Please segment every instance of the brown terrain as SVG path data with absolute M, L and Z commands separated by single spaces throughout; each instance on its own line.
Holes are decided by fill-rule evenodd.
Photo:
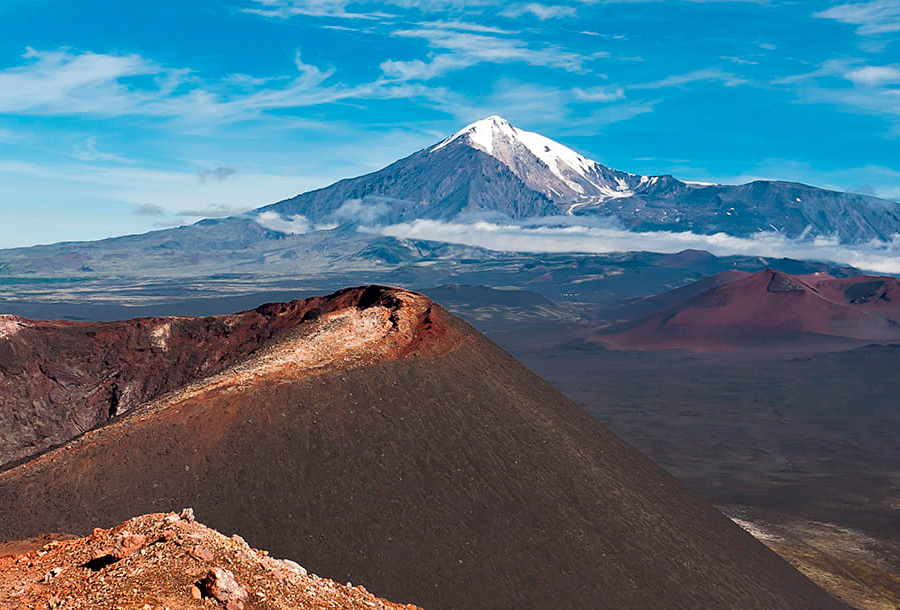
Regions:
M 294 561 L 273 559 L 267 552 L 253 549 L 238 535 L 228 537 L 195 521 L 191 510 L 187 509 L 178 514 L 149 514 L 133 518 L 108 530 L 95 529 L 88 537 L 48 542 L 39 548 L 20 554 L 0 554 L 0 609 L 46 608 L 64 610 L 109 608 L 141 610 L 150 609 L 222 608 L 226 610 L 289 610 L 298 608 L 340 610 L 417 610 L 416 606 L 395 604 L 376 597 L 360 586 L 341 585 L 312 574 Z
M 327 298 L 266 307 L 264 311 L 290 311 L 295 320 L 236 363 L 152 399 L 59 447 L 0 473 L 0 538 L 22 539 L 53 530 L 87 534 L 96 524 L 107 528 L 132 516 L 191 504 L 216 530 L 242 533 L 252 543 L 343 582 L 362 583 L 390 599 L 409 600 L 428 608 L 823 608 L 844 607 L 718 511 L 624 442 L 482 335 L 421 295 L 398 289 L 371 287 L 343 291 Z M 203 358 L 207 346 L 169 342 L 167 359 Z M 64 354 L 50 351 L 37 358 L 37 371 Z M 123 364 L 122 378 L 140 378 L 140 373 Z M 77 405 L 59 404 L 59 419 Z
M 692 286 L 656 297 L 650 304 L 671 305 L 646 317 L 608 327 L 594 335 L 595 339 L 611 347 L 622 349 L 654 349 L 723 350 L 738 348 L 836 349 L 857 347 L 867 342 L 886 342 L 900 340 L 900 279 L 888 277 L 859 276 L 837 279 L 827 275 L 793 276 L 770 269 L 743 277 L 733 274 L 722 284 L 691 296 Z M 675 301 L 683 293 L 687 298 Z

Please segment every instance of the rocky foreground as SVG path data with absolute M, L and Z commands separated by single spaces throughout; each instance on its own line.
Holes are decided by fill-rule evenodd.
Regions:
M 293 561 L 273 559 L 266 551 L 254 550 L 238 535 L 228 537 L 195 521 L 192 509 L 186 509 L 179 514 L 156 513 L 139 516 L 107 530 L 97 529 L 89 536 L 70 540 L 55 540 L 29 552 L 5 555 L 0 544 L 0 608 L 100 609 L 104 608 L 154 610 L 192 608 L 257 609 L 416 610 L 416 606 L 391 603 L 376 597 L 360 586 L 341 585 L 310 573 Z

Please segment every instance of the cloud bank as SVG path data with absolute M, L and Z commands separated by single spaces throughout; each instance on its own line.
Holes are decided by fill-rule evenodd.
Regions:
M 778 233 L 760 233 L 750 237 L 737 237 L 721 233 L 707 235 L 688 232 L 671 232 L 665 231 L 639 232 L 629 231 L 610 224 L 555 226 L 483 222 L 464 223 L 417 220 L 413 222 L 380 227 L 367 227 L 361 231 L 387 236 L 454 243 L 501 251 L 560 253 L 604 253 L 630 251 L 674 253 L 687 249 L 706 250 L 717 256 L 743 255 L 776 258 L 825 261 L 849 265 L 873 272 L 900 274 L 900 235 L 895 236 L 892 242 L 874 241 L 866 245 L 851 246 L 840 243 L 836 238 L 790 239 Z

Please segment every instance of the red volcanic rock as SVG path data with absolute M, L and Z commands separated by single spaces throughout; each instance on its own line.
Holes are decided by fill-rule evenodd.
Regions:
M 138 534 L 131 534 L 127 532 L 122 532 L 117 540 L 112 552 L 110 554 L 114 557 L 119 560 L 123 559 L 144 547 L 147 541 L 145 536 Z
M 141 610 L 147 608 L 224 608 L 228 610 L 294 610 L 300 608 L 329 608 L 337 610 L 418 610 L 415 606 L 394 604 L 378 598 L 358 587 L 345 587 L 329 580 L 290 569 L 288 562 L 277 560 L 193 521 L 168 521 L 158 513 L 136 517 L 109 530 L 96 529 L 90 536 L 47 545 L 24 554 L 0 556 L 0 608 L 118 608 L 124 610 Z M 139 553 L 132 553 L 114 563 L 97 563 L 93 558 L 125 539 L 152 541 Z M 169 527 L 174 527 L 179 535 L 199 540 L 209 551 L 209 557 L 199 561 L 163 535 Z M 278 578 L 272 576 L 268 566 L 281 565 L 285 576 Z
M 397 293 L 376 286 L 338 291 L 333 295 L 283 303 L 264 305 L 254 310 L 228 315 L 199 318 L 149 318 L 117 322 L 88 323 L 59 321 L 51 322 L 38 321 L 0 314 L 0 466 L 27 457 L 91 429 L 143 403 L 237 365 L 277 341 L 284 334 L 321 326 L 319 320 L 341 311 L 361 311 L 381 305 L 388 311 L 399 303 Z M 411 342 L 401 349 L 416 350 Z
M 248 597 L 247 591 L 237 581 L 231 571 L 221 567 L 213 567 L 201 582 L 207 595 L 225 604 L 227 610 L 242 610 Z M 210 557 L 207 561 L 211 560 L 212 557 L 210 552 Z
M 824 274 L 796 277 L 769 269 L 708 290 L 648 317 L 608 328 L 597 335 L 597 339 L 613 347 L 637 349 L 665 349 L 676 348 L 698 350 L 731 349 L 741 347 L 814 347 L 818 345 L 830 348 L 857 345 L 861 342 L 894 341 L 900 339 L 900 282 L 896 278 L 859 276 L 837 279 Z

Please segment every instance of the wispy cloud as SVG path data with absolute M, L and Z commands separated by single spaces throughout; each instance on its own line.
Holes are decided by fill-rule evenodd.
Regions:
M 263 17 L 283 19 L 298 16 L 350 19 L 380 19 L 396 16 L 389 11 L 393 8 L 402 9 L 414 9 L 423 13 L 433 13 L 475 6 L 489 6 L 493 4 L 492 0 L 250 0 L 250 4 L 240 9 L 246 13 L 255 14 Z
M 623 88 L 619 86 L 607 86 L 603 87 L 597 87 L 585 89 L 579 88 L 573 89 L 573 93 L 577 99 L 589 102 L 609 102 L 621 100 L 625 98 L 625 93 Z
M 897 124 L 900 113 L 900 88 L 895 86 L 900 83 L 900 70 L 896 65 L 888 66 L 869 65 L 859 59 L 832 59 L 821 63 L 814 70 L 775 80 L 772 84 L 794 86 L 799 100 L 806 103 L 825 103 L 835 105 L 859 113 L 878 115 L 887 118 Z
M 402 81 L 426 81 L 442 77 L 452 72 L 470 67 L 479 63 L 475 58 L 448 54 L 441 54 L 427 61 L 418 59 L 412 60 L 387 60 L 381 63 L 380 67 L 385 77 Z
M 413 222 L 381 227 L 369 227 L 367 231 L 389 236 L 456 243 L 502 251 L 537 252 L 568 252 L 601 253 L 628 251 L 643 251 L 673 253 L 688 249 L 706 250 L 718 256 L 746 255 L 828 261 L 852 265 L 867 270 L 883 273 L 900 273 L 900 234 L 890 243 L 876 242 L 856 247 L 841 245 L 836 239 L 818 238 L 811 240 L 794 240 L 777 233 L 761 233 L 749 238 L 734 237 L 722 233 L 707 235 L 685 232 L 633 232 L 611 224 L 590 226 L 530 226 L 522 224 L 499 224 L 491 222 L 449 223 L 427 220 L 417 220 Z
M 501 11 L 500 15 L 512 18 L 518 18 L 526 15 L 530 15 L 542 21 L 550 19 L 569 17 L 573 17 L 576 13 L 576 8 L 572 6 L 560 5 L 550 5 L 538 3 L 526 3 L 522 4 L 514 4 Z
M 78 160 L 87 162 L 96 161 L 128 163 L 131 161 L 122 156 L 112 153 L 99 151 L 97 147 L 97 138 L 94 136 L 90 136 L 82 143 L 77 145 L 71 156 Z
M 467 31 L 446 27 L 420 27 L 411 29 L 401 29 L 392 33 L 397 37 L 424 40 L 431 49 L 441 52 L 430 60 L 388 61 L 381 64 L 385 74 L 395 78 L 403 76 L 417 79 L 432 78 L 443 75 L 451 71 L 486 63 L 500 64 L 515 63 L 560 69 L 570 72 L 583 72 L 591 57 L 569 51 L 554 45 L 539 45 L 532 42 L 505 35 Z
M 351 85 L 339 82 L 327 83 L 334 73 L 304 62 L 298 51 L 294 58 L 295 76 L 285 79 L 261 79 L 245 75 L 231 75 L 218 81 L 206 82 L 186 68 L 167 68 L 137 55 L 98 54 L 67 49 L 43 52 L 28 48 L 22 65 L 0 71 L 0 113 L 18 115 L 99 117 L 124 116 L 144 116 L 165 118 L 197 125 L 224 123 L 254 119 L 267 112 L 320 105 L 350 100 L 428 97 L 434 90 L 410 84 L 382 79 Z
M 867 2 L 855 2 L 839 4 L 814 14 L 815 17 L 831 19 L 857 26 L 856 32 L 863 36 L 872 36 L 896 32 L 900 31 L 900 0 L 872 0 Z
M 457 20 L 435 20 L 431 21 L 424 21 L 417 23 L 417 27 L 428 28 L 435 28 L 473 32 L 485 34 L 502 34 L 513 35 L 518 33 L 518 31 L 506 29 L 491 25 L 487 25 L 483 23 L 476 23 Z
M 124 114 L 164 93 L 169 93 L 185 75 L 182 71 L 167 71 L 160 66 L 137 55 L 120 55 L 85 53 L 63 50 L 44 52 L 28 48 L 23 56 L 26 61 L 25 65 L 0 71 L 0 114 L 94 114 L 99 115 Z M 142 90 L 123 84 L 124 79 L 144 77 L 150 81 Z
M 657 89 L 680 86 L 698 82 L 704 82 L 714 81 L 719 82 L 726 86 L 731 87 L 746 84 L 748 81 L 739 77 L 736 75 L 714 67 L 691 71 L 686 73 L 673 75 L 667 77 L 659 80 L 643 83 L 632 84 L 627 87 L 631 89 Z
M 753 65 L 759 65 L 760 62 L 755 60 L 742 57 L 724 56 L 720 56 L 720 60 L 721 59 L 725 60 L 737 65 L 744 65 L 748 66 Z
M 305 16 L 358 19 L 375 19 L 391 15 L 377 11 L 367 13 L 346 10 L 351 0 L 252 0 L 252 5 L 239 9 L 243 12 L 269 18 L 283 19 L 301 15 Z

